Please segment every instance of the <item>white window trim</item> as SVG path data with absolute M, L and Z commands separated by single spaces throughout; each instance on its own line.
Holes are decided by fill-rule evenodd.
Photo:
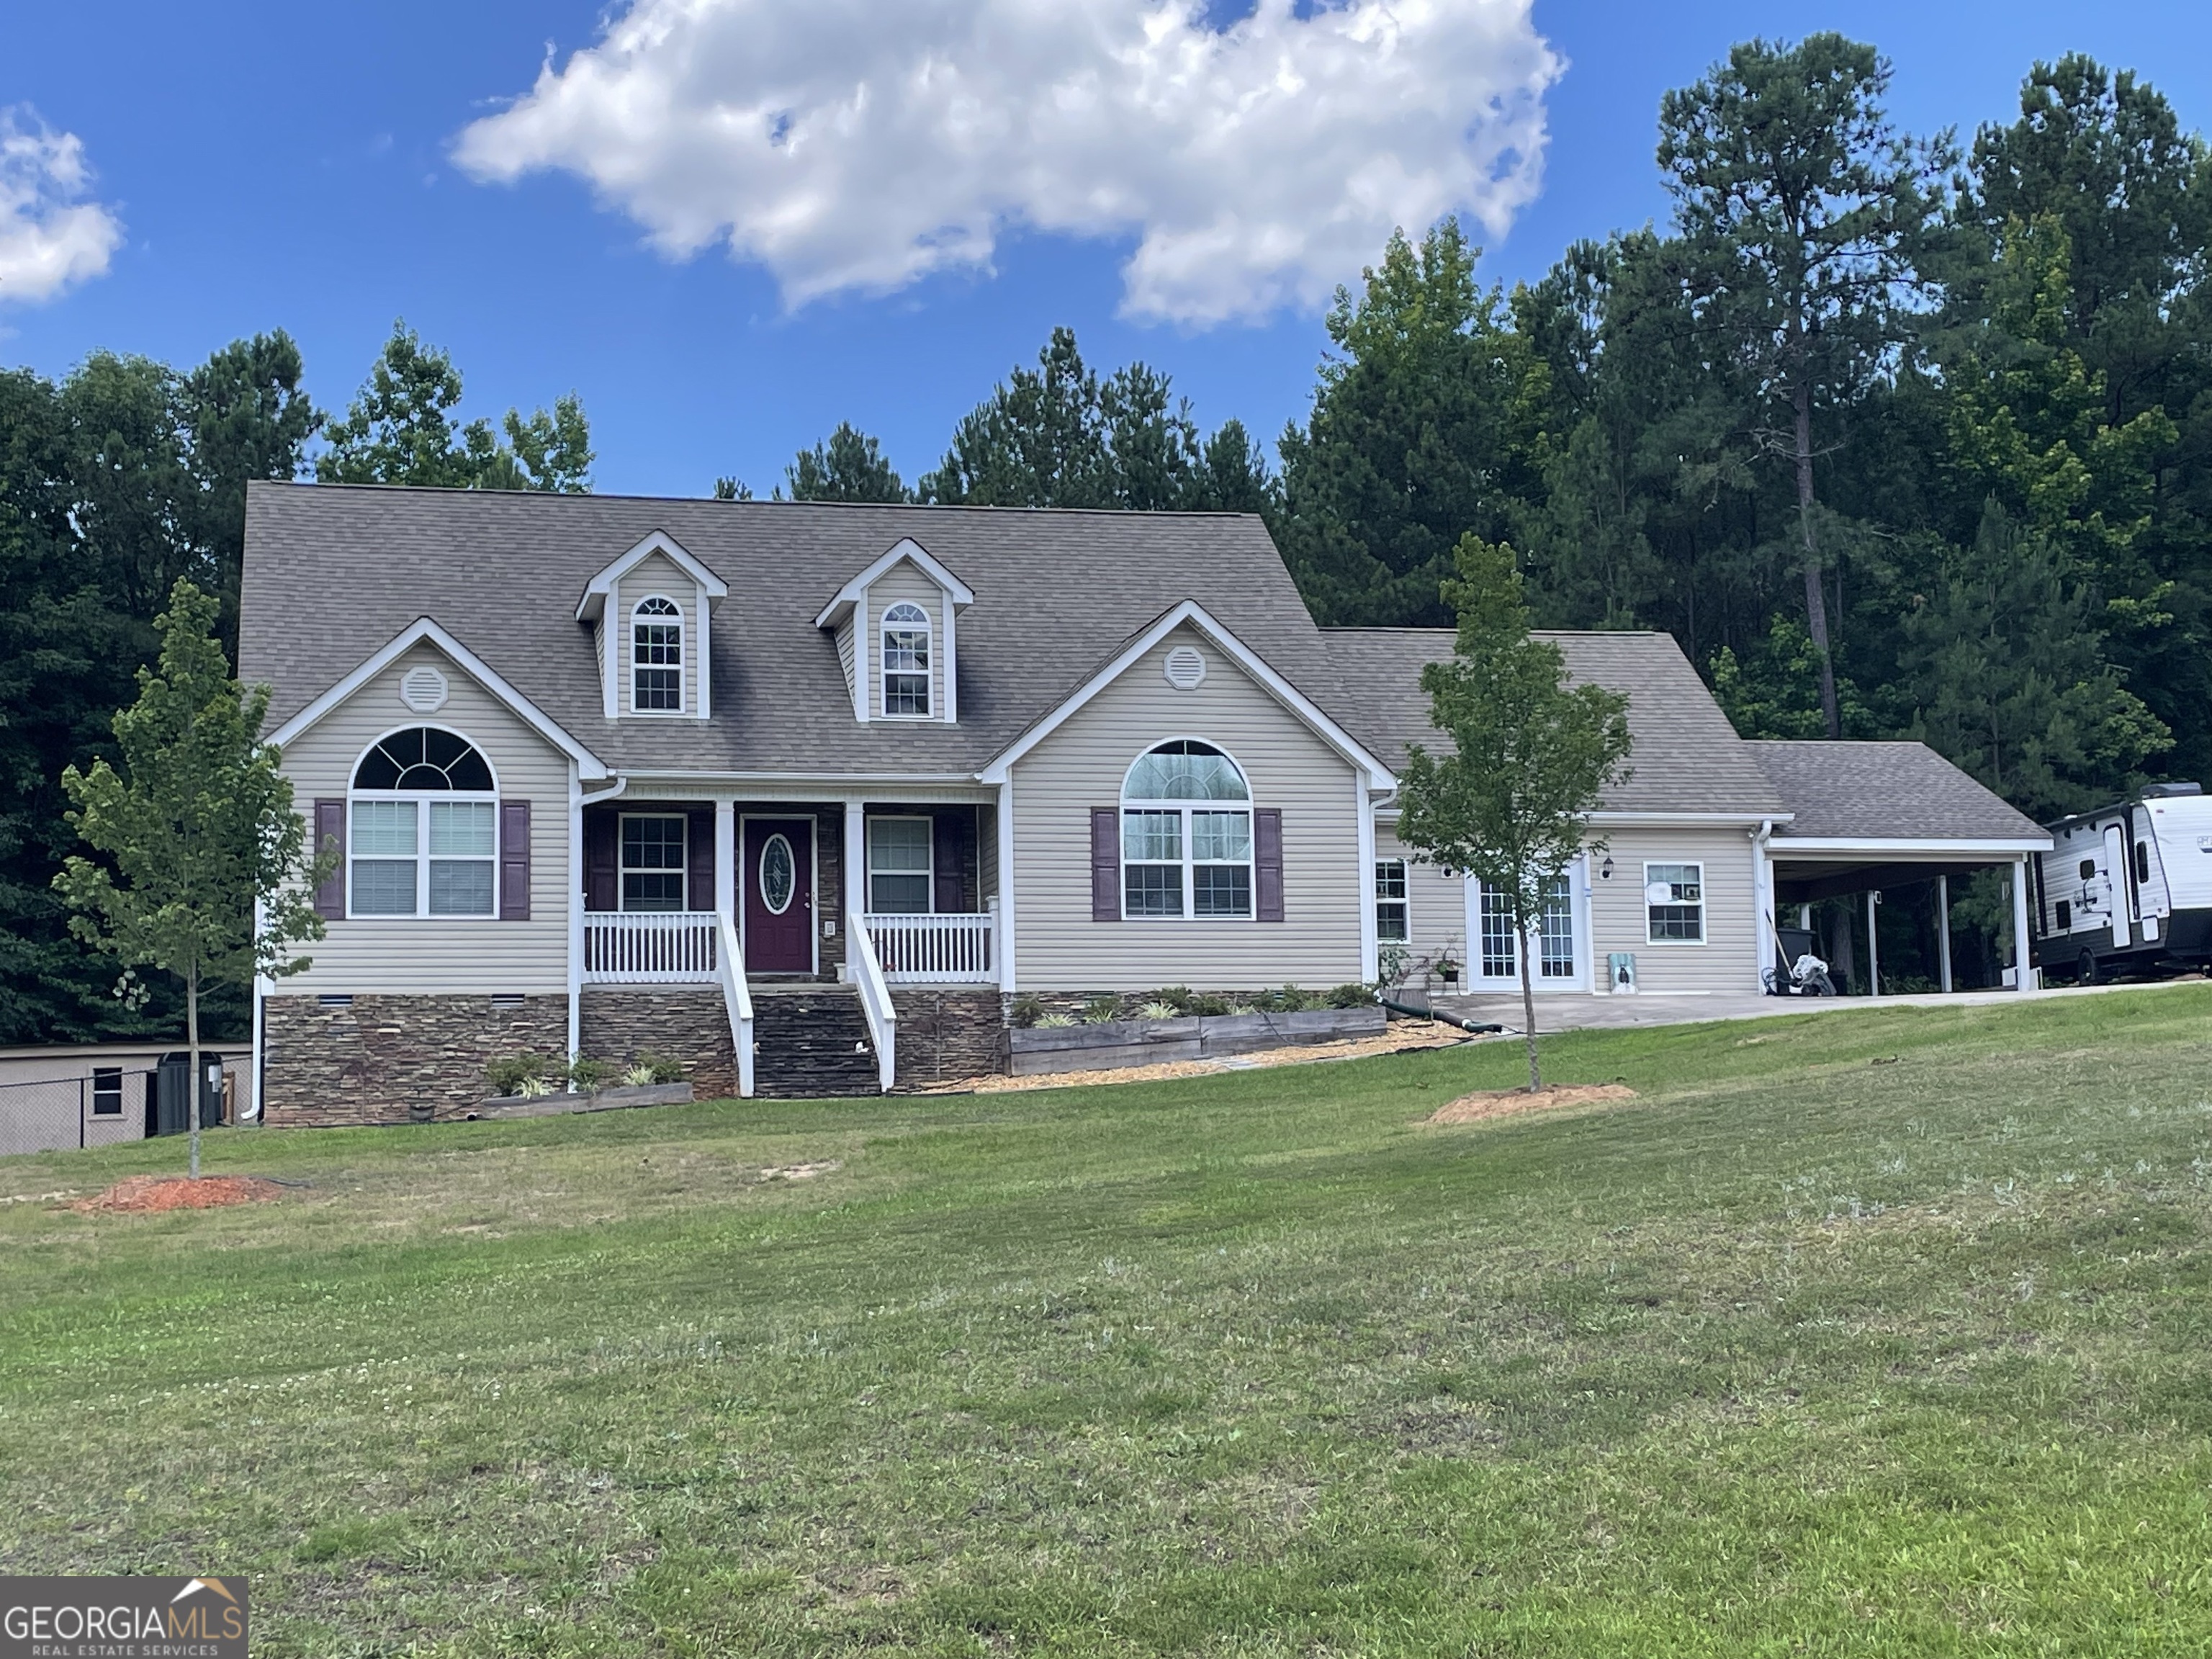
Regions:
M 864 915 L 903 914 L 935 915 L 935 881 L 936 859 L 933 816 L 907 813 L 868 813 L 864 815 L 863 840 Z M 926 827 L 930 853 L 923 874 L 930 885 L 930 908 L 923 913 L 890 913 L 877 911 L 874 904 L 873 881 L 878 873 L 910 877 L 917 872 L 910 871 L 878 871 L 874 863 L 875 843 L 872 828 L 875 823 L 890 822 L 919 822 Z
M 1413 935 L 1412 883 L 1410 874 L 1412 861 L 1401 853 L 1395 855 L 1376 853 L 1369 861 L 1370 873 L 1370 908 L 1378 946 L 1401 945 L 1410 949 Z M 1385 902 L 1397 905 L 1404 911 L 1405 933 L 1398 939 L 1385 938 L 1382 931 L 1381 908 Z M 1384 899 L 1381 886 L 1381 866 L 1385 864 L 1398 865 L 1403 895 L 1398 898 Z
M 629 914 L 674 914 L 664 911 L 627 912 L 625 877 L 629 873 L 666 874 L 668 871 L 628 866 L 625 860 L 626 842 L 622 826 L 631 820 L 676 820 L 684 826 L 678 843 L 684 860 L 677 872 L 684 878 L 684 903 L 678 910 L 690 911 L 690 830 L 689 816 L 680 812 L 661 811 L 619 812 L 617 829 L 617 912 Z
M 476 924 L 500 919 L 503 828 L 498 805 L 501 796 L 497 769 L 483 748 L 457 728 L 417 719 L 383 732 L 361 750 L 349 772 L 345 803 L 345 862 L 343 872 L 345 920 L 350 921 L 402 922 L 427 921 Z M 422 805 L 431 802 L 488 803 L 493 806 L 492 903 L 489 911 L 477 915 L 433 914 L 428 910 L 428 824 Z M 412 802 L 416 804 L 416 909 L 410 916 L 387 913 L 357 913 L 353 907 L 353 869 L 358 860 L 353 815 L 356 804 L 362 802 Z M 442 731 L 467 744 L 482 760 L 493 781 L 492 791 L 380 791 L 356 789 L 351 781 L 368 752 L 399 732 L 426 727 Z
M 1226 748 L 1208 738 L 1180 733 L 1148 744 L 1126 770 L 1115 821 L 1118 882 L 1122 921 L 1141 923 L 1244 924 L 1256 922 L 1258 908 L 1256 816 L 1259 805 L 1253 794 L 1250 775 Z M 1127 903 L 1126 816 L 1129 811 L 1180 811 L 1183 907 L 1180 915 L 1167 915 L 1131 913 Z M 1131 798 L 1126 793 L 1128 772 L 1148 755 L 1176 741 L 1202 744 L 1227 759 L 1246 787 L 1244 801 L 1156 800 Z M 1247 857 L 1241 865 L 1248 872 L 1248 909 L 1244 914 L 1199 915 L 1195 912 L 1194 872 L 1198 865 L 1237 866 L 1238 860 L 1195 860 L 1190 817 L 1193 811 L 1240 812 L 1247 817 Z M 1139 865 L 1164 864 L 1167 860 L 1138 860 Z
M 658 592 L 642 595 L 629 609 L 624 656 L 628 677 L 628 714 L 639 718 L 687 718 L 692 704 L 688 681 L 694 654 L 690 646 L 691 623 L 682 605 L 671 595 Z M 656 613 L 650 625 L 673 626 L 677 629 L 677 673 L 678 706 L 672 708 L 643 708 L 638 703 L 637 633 L 645 606 L 657 602 L 671 606 L 670 613 Z
M 1705 860 L 1697 859 L 1664 859 L 1643 860 L 1643 884 L 1638 900 L 1645 913 L 1646 945 L 1651 948 L 1703 948 L 1710 944 L 1709 905 Z M 1694 939 L 1651 938 L 1651 905 L 1646 895 L 1652 881 L 1651 870 L 1661 867 L 1675 868 L 1693 867 L 1697 872 L 1700 897 L 1698 902 L 1699 937 Z
M 913 600 L 894 599 L 886 604 L 878 616 L 875 638 L 877 676 L 876 717 L 888 720 L 931 721 L 936 719 L 939 702 L 935 684 L 937 671 L 936 629 L 926 608 Z M 889 664 L 889 635 L 892 628 L 891 613 L 903 605 L 916 611 L 918 621 L 901 620 L 897 625 L 902 632 L 921 631 L 927 665 L 922 673 L 927 706 L 921 713 L 890 710 L 890 683 L 893 672 Z M 911 676 L 913 670 L 898 670 L 900 674 Z

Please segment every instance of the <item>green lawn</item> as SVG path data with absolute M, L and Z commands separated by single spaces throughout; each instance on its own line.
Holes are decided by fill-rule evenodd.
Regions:
M 2200 1654 L 2212 1647 L 2211 985 L 1993 1008 L 1881 1010 L 1547 1040 L 1557 1080 L 1631 1083 L 1626 1108 L 1443 1131 L 1417 1121 L 1453 1095 L 1515 1079 L 1518 1044 L 1082 1091 L 828 1103 L 732 1103 L 536 1123 L 213 1135 L 208 1166 L 311 1182 L 275 1206 L 164 1216 L 80 1216 L 39 1200 L 0 1203 L 0 1559 L 9 1571 L 246 1571 L 264 1654 L 1154 1653 L 1485 1655 Z M 76 1188 L 182 1161 L 179 1144 L 0 1161 L 0 1198 Z M 762 1171 L 835 1162 L 811 1179 Z

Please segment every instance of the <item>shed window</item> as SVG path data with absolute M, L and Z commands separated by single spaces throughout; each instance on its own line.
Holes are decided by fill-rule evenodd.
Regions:
M 683 911 L 686 907 L 688 821 L 681 815 L 625 815 L 621 819 L 621 908 L 625 911 Z
M 915 604 L 902 602 L 890 605 L 884 611 L 882 641 L 883 708 L 886 717 L 927 717 L 931 713 L 931 628 L 926 613 Z
M 1254 860 L 1249 790 L 1243 775 L 1226 754 L 1200 741 L 1178 740 L 1160 745 L 1139 758 L 1128 771 L 1122 793 L 1123 915 L 1132 918 L 1248 918 L 1253 915 Z
M 1644 867 L 1648 929 L 1647 937 L 1650 943 L 1703 943 L 1705 937 L 1701 863 L 1647 863 Z
M 118 1066 L 94 1067 L 92 1073 L 92 1113 L 96 1115 L 110 1116 L 121 1115 L 123 1109 L 123 1069 Z
M 439 727 L 416 727 L 394 733 L 373 746 L 356 767 L 347 842 L 350 915 L 490 917 L 495 911 L 497 815 L 491 769 L 467 740 Z
M 653 595 L 641 600 L 633 611 L 632 633 L 633 709 L 640 713 L 682 712 L 684 706 L 684 632 L 681 610 L 665 596 Z
M 868 907 L 873 914 L 927 914 L 932 911 L 933 823 L 924 817 L 871 817 L 867 824 Z

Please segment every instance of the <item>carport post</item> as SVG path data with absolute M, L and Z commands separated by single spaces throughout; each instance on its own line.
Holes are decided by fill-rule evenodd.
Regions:
M 2014 861 L 2011 872 L 2015 962 L 2015 989 L 2024 992 L 2031 988 L 2031 970 L 2029 965 L 2029 926 L 2027 896 L 2027 859 L 2023 856 Z
M 1878 893 L 1870 888 L 1866 896 L 1867 933 L 1869 949 L 1869 996 L 1880 996 L 1877 929 L 1876 924 Z
M 1939 874 L 1937 884 L 1939 932 L 1939 957 L 1941 988 L 1945 994 L 1952 994 L 1954 988 L 1947 874 Z

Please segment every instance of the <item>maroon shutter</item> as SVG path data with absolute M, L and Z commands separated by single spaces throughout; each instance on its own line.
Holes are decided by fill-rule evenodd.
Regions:
M 1121 919 L 1121 901 L 1119 847 L 1119 811 L 1114 808 L 1093 808 L 1091 814 L 1093 921 L 1116 921 Z
M 509 799 L 500 802 L 500 853 L 499 919 L 505 921 L 528 921 L 531 916 L 531 886 L 532 867 L 531 804 L 527 799 Z
M 963 913 L 969 908 L 965 897 L 964 873 L 968 832 L 973 820 L 969 809 L 957 808 L 933 813 L 933 896 L 932 908 L 939 914 Z
M 699 912 L 713 912 L 716 908 L 714 840 L 714 808 L 691 811 L 688 816 L 688 900 L 690 909 Z
M 1255 915 L 1258 921 L 1279 923 L 1284 921 L 1284 888 L 1280 809 L 1256 809 L 1254 815 L 1255 885 Z
M 313 849 L 317 855 L 333 850 L 338 854 L 337 864 L 328 878 L 317 887 L 313 897 L 314 913 L 326 920 L 343 920 L 345 914 L 346 870 L 345 864 L 345 801 L 342 799 L 317 799 L 313 805 Z
M 611 809 L 605 808 L 586 812 L 586 865 L 584 893 L 586 911 L 610 912 L 619 909 L 619 816 Z

